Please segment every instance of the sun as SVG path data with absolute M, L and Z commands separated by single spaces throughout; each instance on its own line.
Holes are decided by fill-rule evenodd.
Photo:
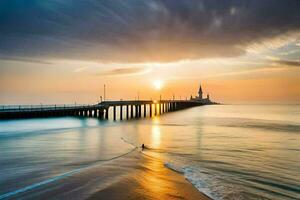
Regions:
M 153 83 L 153 85 L 156 90 L 160 90 L 163 86 L 163 82 L 160 80 L 154 80 Z

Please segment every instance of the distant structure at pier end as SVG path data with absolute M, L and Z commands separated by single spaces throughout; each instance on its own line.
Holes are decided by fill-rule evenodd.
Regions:
M 210 98 L 209 94 L 207 94 L 206 98 L 203 98 L 203 91 L 201 85 L 201 83 L 198 91 L 198 96 L 193 97 L 191 94 L 190 100 L 193 101 L 198 101 L 205 104 L 218 104 L 216 103 L 211 101 Z

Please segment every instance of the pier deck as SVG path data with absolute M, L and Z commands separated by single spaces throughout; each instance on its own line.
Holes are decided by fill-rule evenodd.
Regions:
M 100 103 L 92 105 L 35 105 L 33 106 L 29 105 L 0 106 L 0 119 L 7 119 L 47 117 L 68 116 L 95 117 L 102 119 L 109 119 L 109 111 L 111 108 L 113 109 L 112 114 L 113 119 L 116 120 L 117 118 L 117 106 L 119 114 L 118 116 L 120 120 L 132 118 L 137 118 L 158 115 L 168 112 L 179 110 L 192 107 L 210 104 L 215 104 L 213 103 L 205 103 L 197 101 L 185 100 L 162 100 L 158 101 L 146 100 L 131 100 L 127 101 L 104 101 Z

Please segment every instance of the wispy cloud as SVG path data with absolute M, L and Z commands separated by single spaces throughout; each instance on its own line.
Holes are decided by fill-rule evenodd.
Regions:
M 263 52 L 268 50 L 272 50 L 280 48 L 289 44 L 294 43 L 300 38 L 300 31 L 296 30 L 297 31 L 288 32 L 283 34 L 275 35 L 277 36 L 272 36 L 265 38 L 258 39 L 258 40 L 251 43 L 246 47 L 246 51 L 252 53 L 257 53 L 259 54 Z
M 85 70 L 89 68 L 87 67 L 82 67 L 75 69 L 74 72 L 77 73 L 85 71 Z
M 257 74 L 270 73 L 283 71 L 288 69 L 285 67 L 266 67 L 264 68 L 260 68 L 250 69 L 235 71 L 223 73 L 219 73 L 211 76 L 205 77 L 208 78 L 227 77 L 238 76 L 240 79 L 243 76 L 253 75 Z
M 297 49 L 293 49 L 291 50 L 285 51 L 278 53 L 279 54 L 277 55 L 286 56 L 294 54 L 300 54 L 300 50 L 298 47 Z
M 292 60 L 282 59 L 278 57 L 272 56 L 266 56 L 267 62 L 268 60 L 270 64 L 276 67 L 277 66 L 294 67 L 300 67 L 300 61 L 298 60 Z
M 111 70 L 107 70 L 102 72 L 97 73 L 98 76 L 124 76 L 135 75 L 139 75 L 147 73 L 151 71 L 151 69 L 150 68 L 132 67 L 125 67 L 123 68 L 116 68 Z
M 10 61 L 17 62 L 24 62 L 31 63 L 44 64 L 48 64 L 46 65 L 52 64 L 52 63 L 48 61 L 40 60 L 32 58 L 28 58 L 14 57 L 0 55 L 0 60 Z

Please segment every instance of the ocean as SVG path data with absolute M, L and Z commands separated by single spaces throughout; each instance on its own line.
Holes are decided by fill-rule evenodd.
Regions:
M 13 198 L 17 196 L 21 199 L 23 193 L 32 193 L 40 187 L 45 187 L 77 174 L 86 173 L 87 170 L 113 160 L 116 164 L 120 158 L 132 156 L 132 152 L 136 151 L 141 144 L 146 144 L 144 154 L 161 160 L 166 168 L 174 170 L 183 176 L 201 192 L 213 199 L 300 199 L 300 105 L 210 105 L 197 107 L 165 114 L 156 117 L 118 121 L 102 121 L 95 118 L 83 118 L 69 117 L 38 119 L 14 120 L 0 120 L 0 199 Z M 103 187 L 116 180 L 116 176 L 107 175 Z

